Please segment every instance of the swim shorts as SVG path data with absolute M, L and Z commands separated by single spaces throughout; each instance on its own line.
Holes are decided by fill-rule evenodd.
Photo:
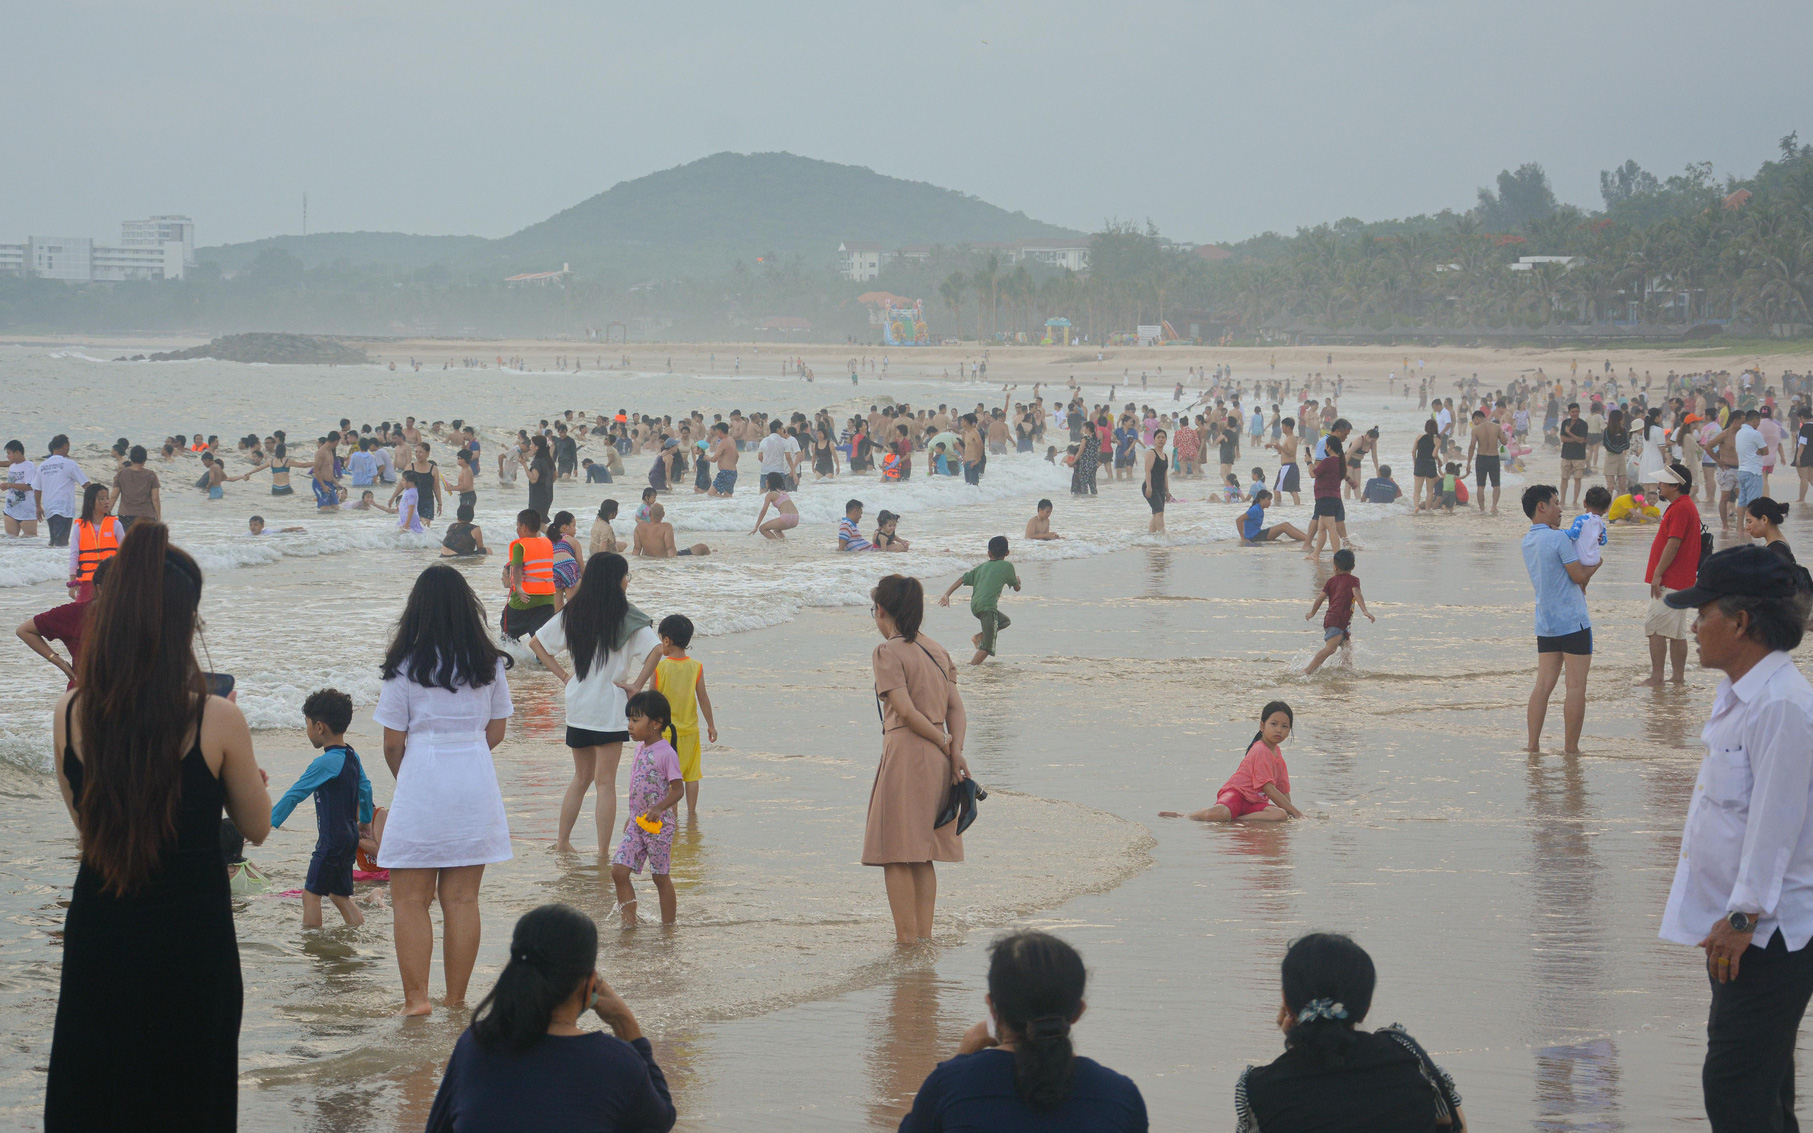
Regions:
M 1281 466 L 1273 491 L 1298 493 L 1300 489 L 1300 471 L 1297 463 L 1293 462 Z
M 1578 655 L 1592 655 L 1592 643 L 1591 628 L 1588 627 L 1566 635 L 1550 636 L 1537 635 L 1538 653 L 1558 653 Z
M 1323 497 L 1315 500 L 1314 509 L 1314 515 L 1318 517 L 1330 517 L 1339 522 L 1345 522 L 1345 510 L 1343 501 L 1337 497 Z
M 475 490 L 468 492 L 461 492 L 459 495 L 459 501 L 461 505 L 476 507 L 477 499 L 477 494 Z
M 1735 493 L 1738 489 L 1738 472 L 1736 467 L 1717 466 L 1715 477 L 1715 482 L 1718 489 L 1722 491 Z
M 1012 625 L 1010 619 L 998 610 L 975 611 L 975 615 L 981 624 L 981 630 L 978 648 L 991 656 L 995 655 L 998 632 Z
M 1246 815 L 1260 812 L 1272 805 L 1268 800 L 1256 802 L 1249 800 L 1239 791 L 1233 788 L 1225 788 L 1217 795 L 1217 803 L 1227 808 L 1230 812 L 1232 817 L 1237 819 Z
M 650 834 L 634 821 L 638 814 L 632 813 L 618 846 L 611 859 L 614 865 L 622 865 L 639 874 L 646 862 L 651 873 L 664 876 L 671 873 L 670 858 L 674 824 L 671 816 L 665 819 L 659 834 Z
M 311 479 L 318 508 L 323 509 L 330 507 L 337 507 L 340 502 L 339 496 L 335 486 L 330 482 L 324 482 L 318 479 Z
M 287 485 L 272 485 L 270 494 L 273 496 L 288 496 L 294 494 L 294 486 L 285 484 Z
M 550 619 L 556 611 L 552 602 L 521 609 L 517 609 L 506 604 L 501 612 L 501 627 L 505 635 L 515 641 L 536 631 Z
M 316 895 L 349 897 L 353 895 L 353 880 L 354 853 L 317 849 L 311 857 L 304 888 L 308 892 Z
M 218 485 L 209 486 L 208 493 L 208 498 L 212 500 L 224 498 L 224 490 L 222 486 Z
M 691 548 L 684 548 L 676 551 L 676 557 L 683 557 L 692 556 L 694 553 Z
M 567 725 L 566 729 L 565 744 L 571 748 L 603 746 L 615 743 L 619 744 L 627 742 L 630 738 L 628 731 L 596 731 Z
M 736 470 L 719 470 L 712 480 L 712 489 L 721 495 L 728 495 L 732 494 L 738 474 Z
M 1486 487 L 1489 481 L 1491 487 L 1500 487 L 1501 461 L 1498 456 L 1480 455 L 1476 457 L 1475 468 L 1476 483 L 1478 487 Z
M 1338 637 L 1351 637 L 1350 628 L 1346 626 L 1325 626 L 1325 641 L 1332 640 Z

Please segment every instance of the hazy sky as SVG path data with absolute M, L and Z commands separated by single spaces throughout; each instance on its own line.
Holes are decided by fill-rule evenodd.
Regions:
M 1792 129 L 1813 138 L 1804 53 L 1813 36 L 1813 6 L 1806 3 L 1569 2 L 1133 3 L 635 3 L 200 2 L 0 0 L 8 56 L 0 81 L 0 241 L 36 234 L 117 237 L 120 219 L 168 211 L 193 215 L 203 245 L 299 231 L 305 189 L 312 231 L 361 229 L 503 236 L 621 181 L 722 150 L 785 150 L 962 190 L 1044 220 L 1089 230 L 1108 217 L 1151 219 L 1176 238 L 1228 239 L 1353 215 L 1369 220 L 1468 205 L 1502 167 L 1540 160 L 1564 200 L 1598 206 L 1598 172 L 1631 157 L 1660 174 L 1697 159 L 1746 174 Z

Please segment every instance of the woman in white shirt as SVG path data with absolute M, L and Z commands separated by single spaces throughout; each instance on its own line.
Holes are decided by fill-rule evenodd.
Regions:
M 478 893 L 485 865 L 511 859 L 508 823 L 490 751 L 503 739 L 512 703 L 505 672 L 513 662 L 492 643 L 483 609 L 461 572 L 439 563 L 424 570 L 415 583 L 382 667 L 383 684 L 373 720 L 384 729 L 383 752 L 397 782 L 379 850 L 378 866 L 391 871 L 395 944 L 408 1015 L 429 1015 L 428 981 L 434 941 L 429 906 L 437 895 L 442 912 L 446 1007 L 462 1007 L 481 938 Z
M 649 617 L 626 600 L 629 566 L 624 556 L 606 551 L 588 559 L 579 587 L 560 612 L 537 630 L 528 643 L 533 652 L 565 687 L 566 743 L 572 749 L 575 771 L 562 801 L 556 850 L 571 851 L 570 837 L 589 787 L 596 782 L 595 821 L 599 854 L 608 853 L 617 809 L 616 779 L 623 745 L 629 738 L 625 713 L 627 695 L 617 682 L 630 680 L 639 661 L 660 643 Z M 563 649 L 569 653 L 573 670 L 570 675 L 555 658 Z
M 1648 492 L 1656 495 L 1659 472 L 1673 462 L 1668 432 L 1660 423 L 1662 412 L 1661 408 L 1652 408 L 1646 414 L 1641 435 L 1642 447 L 1638 479 Z

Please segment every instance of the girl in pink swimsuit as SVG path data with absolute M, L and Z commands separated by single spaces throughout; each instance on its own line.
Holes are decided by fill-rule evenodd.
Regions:
M 798 526 L 799 518 L 797 509 L 784 489 L 784 476 L 779 473 L 768 473 L 765 477 L 765 491 L 762 507 L 751 533 L 760 533 L 766 539 L 785 541 L 785 532 Z M 776 511 L 773 519 L 766 519 L 771 506 Z

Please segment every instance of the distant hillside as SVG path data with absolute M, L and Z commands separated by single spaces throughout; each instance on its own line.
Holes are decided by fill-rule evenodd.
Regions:
M 829 261 L 843 240 L 875 241 L 891 248 L 910 243 L 954 244 L 1082 235 L 949 189 L 881 175 L 863 167 L 831 163 L 784 153 L 738 154 L 725 152 L 617 185 L 547 219 L 501 239 L 414 236 L 395 233 L 327 233 L 200 249 L 197 256 L 235 272 L 270 246 L 289 251 L 310 267 L 342 260 L 412 269 L 436 264 L 499 273 L 551 269 L 568 262 L 578 271 L 607 276 L 713 271 L 772 252 L 800 255 L 811 265 Z
M 484 253 L 487 247 L 495 242 L 481 237 L 459 236 L 427 236 L 381 232 L 354 232 L 278 236 L 242 243 L 198 248 L 197 260 L 216 262 L 227 274 L 242 270 L 267 249 L 276 248 L 296 256 L 309 269 L 343 260 L 358 265 L 388 265 L 408 271 L 436 264 L 453 264 Z

